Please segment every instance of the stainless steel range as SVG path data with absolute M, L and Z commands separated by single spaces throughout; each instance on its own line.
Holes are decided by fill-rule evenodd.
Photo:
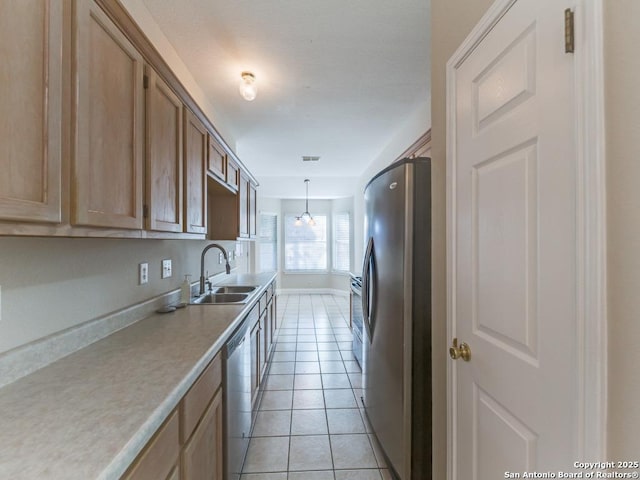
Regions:
M 352 343 L 353 353 L 361 368 L 362 368 L 363 354 L 363 316 L 361 292 L 362 290 L 362 277 L 351 274 L 351 306 L 350 310 L 353 339 Z

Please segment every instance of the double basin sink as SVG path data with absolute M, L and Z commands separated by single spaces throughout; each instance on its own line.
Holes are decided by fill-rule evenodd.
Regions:
M 249 286 L 236 285 L 232 286 L 223 286 L 212 288 L 209 292 L 192 299 L 191 303 L 203 305 L 208 304 L 245 304 L 256 290 L 258 286 Z

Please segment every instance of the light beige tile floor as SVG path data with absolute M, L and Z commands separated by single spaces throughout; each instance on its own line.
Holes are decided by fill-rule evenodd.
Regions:
M 289 295 L 278 297 L 278 313 L 280 329 L 244 465 L 241 480 L 387 480 L 391 477 L 368 426 L 360 403 L 362 379 L 360 368 L 351 351 L 351 333 L 348 327 L 349 306 L 347 297 L 327 295 Z

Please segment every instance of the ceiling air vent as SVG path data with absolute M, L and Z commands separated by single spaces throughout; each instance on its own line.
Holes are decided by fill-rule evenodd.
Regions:
M 302 156 L 302 161 L 305 162 L 315 162 L 319 161 L 320 157 L 318 156 Z

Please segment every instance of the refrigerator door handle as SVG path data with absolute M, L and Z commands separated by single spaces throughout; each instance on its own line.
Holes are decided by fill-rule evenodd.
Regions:
M 370 237 L 368 243 L 365 255 L 363 270 L 362 296 L 363 316 L 363 322 L 367 331 L 367 335 L 370 343 L 372 342 L 374 312 L 375 304 L 375 257 L 374 252 L 373 237 Z M 370 288 L 373 286 L 373 290 Z

